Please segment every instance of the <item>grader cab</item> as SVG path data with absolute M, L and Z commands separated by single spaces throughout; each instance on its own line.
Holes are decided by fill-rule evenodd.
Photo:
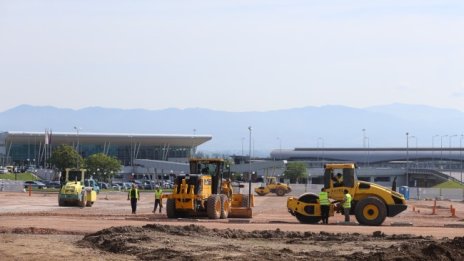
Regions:
M 335 163 L 324 165 L 324 186 L 325 190 L 334 204 L 343 200 L 345 188 L 349 192 L 352 198 L 350 213 L 355 215 L 358 222 L 363 225 L 376 226 L 381 225 L 384 221 L 386 217 L 393 217 L 405 210 L 407 207 L 405 199 L 403 195 L 377 184 L 363 181 L 358 181 L 355 174 L 356 167 L 354 163 Z M 287 207 L 289 212 L 297 218 L 300 223 L 305 223 L 310 224 L 319 222 L 321 219 L 319 199 L 318 195 L 310 193 L 305 193 L 298 198 L 290 197 L 287 200 Z M 331 204 L 329 215 L 333 216 L 335 206 Z
M 223 178 L 224 159 L 190 159 L 190 173 L 177 176 L 175 182 L 172 194 L 168 194 L 164 196 L 167 200 L 166 209 L 168 218 L 174 218 L 186 216 L 206 216 L 211 219 L 223 219 L 231 217 L 252 218 L 252 208 L 254 204 L 253 195 L 235 194 L 232 187 L 231 180 Z

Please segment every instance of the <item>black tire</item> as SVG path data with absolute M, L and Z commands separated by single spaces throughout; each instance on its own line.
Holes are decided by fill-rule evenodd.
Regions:
M 386 206 L 383 201 L 378 198 L 374 197 L 368 197 L 361 200 L 356 204 L 355 211 L 356 218 L 359 223 L 363 225 L 373 226 L 377 226 L 381 225 L 384 221 L 387 215 L 387 210 Z
M 88 207 L 92 207 L 93 203 L 92 201 L 87 201 L 86 206 Z
M 222 219 L 227 219 L 230 212 L 230 208 L 229 199 L 226 194 L 222 194 L 220 195 L 221 203 L 221 213 L 220 218 Z
M 284 196 L 285 194 L 285 189 L 281 188 L 278 188 L 276 191 L 276 195 L 279 196 Z
M 320 216 L 308 216 L 295 212 L 295 216 L 300 223 L 305 224 L 315 224 L 321 221 L 322 217 Z M 299 197 L 298 200 L 304 203 L 310 203 L 314 204 L 319 202 L 318 201 L 319 197 L 317 195 L 310 193 L 306 193 Z
M 167 199 L 166 208 L 167 217 L 170 218 L 177 218 L 176 208 L 175 203 L 175 199 Z
M 250 200 L 249 195 L 242 195 L 241 207 L 245 207 L 248 208 L 249 206 L 249 204 Z
M 65 206 L 65 201 L 63 199 L 59 198 L 58 197 L 58 202 L 59 206 Z
M 207 200 L 207 214 L 208 218 L 213 219 L 219 219 L 221 216 L 221 211 L 222 207 L 221 200 L 220 196 L 216 194 L 212 195 L 210 195 Z

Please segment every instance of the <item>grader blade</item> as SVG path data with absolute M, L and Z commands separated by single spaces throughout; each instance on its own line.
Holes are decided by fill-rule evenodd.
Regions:
M 252 208 L 244 207 L 233 207 L 229 213 L 229 218 L 252 218 Z

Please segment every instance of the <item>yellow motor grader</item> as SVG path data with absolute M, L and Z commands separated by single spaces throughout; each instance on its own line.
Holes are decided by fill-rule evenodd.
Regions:
M 344 196 L 344 189 L 348 190 L 352 198 L 350 213 L 355 215 L 357 220 L 361 225 L 378 226 L 382 224 L 387 216 L 393 217 L 407 209 L 406 201 L 403 195 L 377 184 L 363 181 L 358 181 L 355 174 L 356 167 L 354 163 L 335 163 L 331 164 L 325 164 L 324 169 L 324 187 L 330 199 L 334 200 L 333 204 L 342 201 Z M 312 224 L 317 223 L 321 220 L 321 214 L 318 194 L 306 193 L 297 198 L 290 196 L 287 200 L 287 207 L 289 212 L 296 217 L 300 223 Z M 335 206 L 331 203 L 329 215 L 333 216 Z M 338 208 L 339 211 L 343 212 L 343 208 Z
M 274 193 L 278 196 L 283 196 L 286 194 L 291 192 L 291 188 L 287 184 L 276 182 L 276 177 L 266 177 L 266 182 L 265 186 L 261 186 L 257 188 L 255 188 L 255 192 L 260 196 L 264 196 L 270 193 Z
M 233 192 L 231 181 L 223 178 L 224 159 L 206 159 L 194 158 L 189 160 L 190 170 L 190 174 L 181 174 L 176 177 L 172 194 L 166 194 L 162 196 L 167 199 L 166 210 L 168 218 L 175 218 L 187 216 L 193 217 L 202 216 L 206 216 L 211 219 L 223 219 L 231 217 L 244 218 L 252 218 L 252 208 L 254 205 L 254 199 L 253 195 L 237 194 Z
M 85 207 L 91 207 L 97 199 L 97 191 L 92 187 L 85 186 L 85 175 L 86 169 L 75 169 L 67 168 L 65 171 L 65 184 L 62 186 L 58 195 L 58 202 L 59 206 L 68 206 L 66 205 Z

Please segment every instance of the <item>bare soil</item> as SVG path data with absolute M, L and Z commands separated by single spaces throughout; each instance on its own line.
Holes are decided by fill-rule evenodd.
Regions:
M 136 215 L 131 214 L 129 203 L 124 192 L 101 193 L 93 207 L 88 208 L 68 207 L 58 207 L 56 193 L 34 193 L 30 196 L 26 193 L 1 193 L 0 197 L 0 260 L 53 260 L 77 258 L 91 260 L 201 260 L 278 260 L 282 259 L 295 260 L 305 259 L 320 260 L 464 260 L 464 204 L 460 202 L 439 201 L 433 216 L 433 201 L 410 201 L 408 210 L 393 218 L 388 218 L 382 226 L 372 227 L 354 225 L 342 225 L 343 216 L 337 214 L 329 219 L 329 225 L 308 225 L 300 224 L 286 211 L 286 197 L 268 196 L 256 198 L 253 219 L 210 220 L 205 218 L 199 218 L 168 220 L 163 213 L 152 214 L 153 198 L 152 193 L 143 193 Z M 456 209 L 456 216 L 451 216 L 450 206 Z

